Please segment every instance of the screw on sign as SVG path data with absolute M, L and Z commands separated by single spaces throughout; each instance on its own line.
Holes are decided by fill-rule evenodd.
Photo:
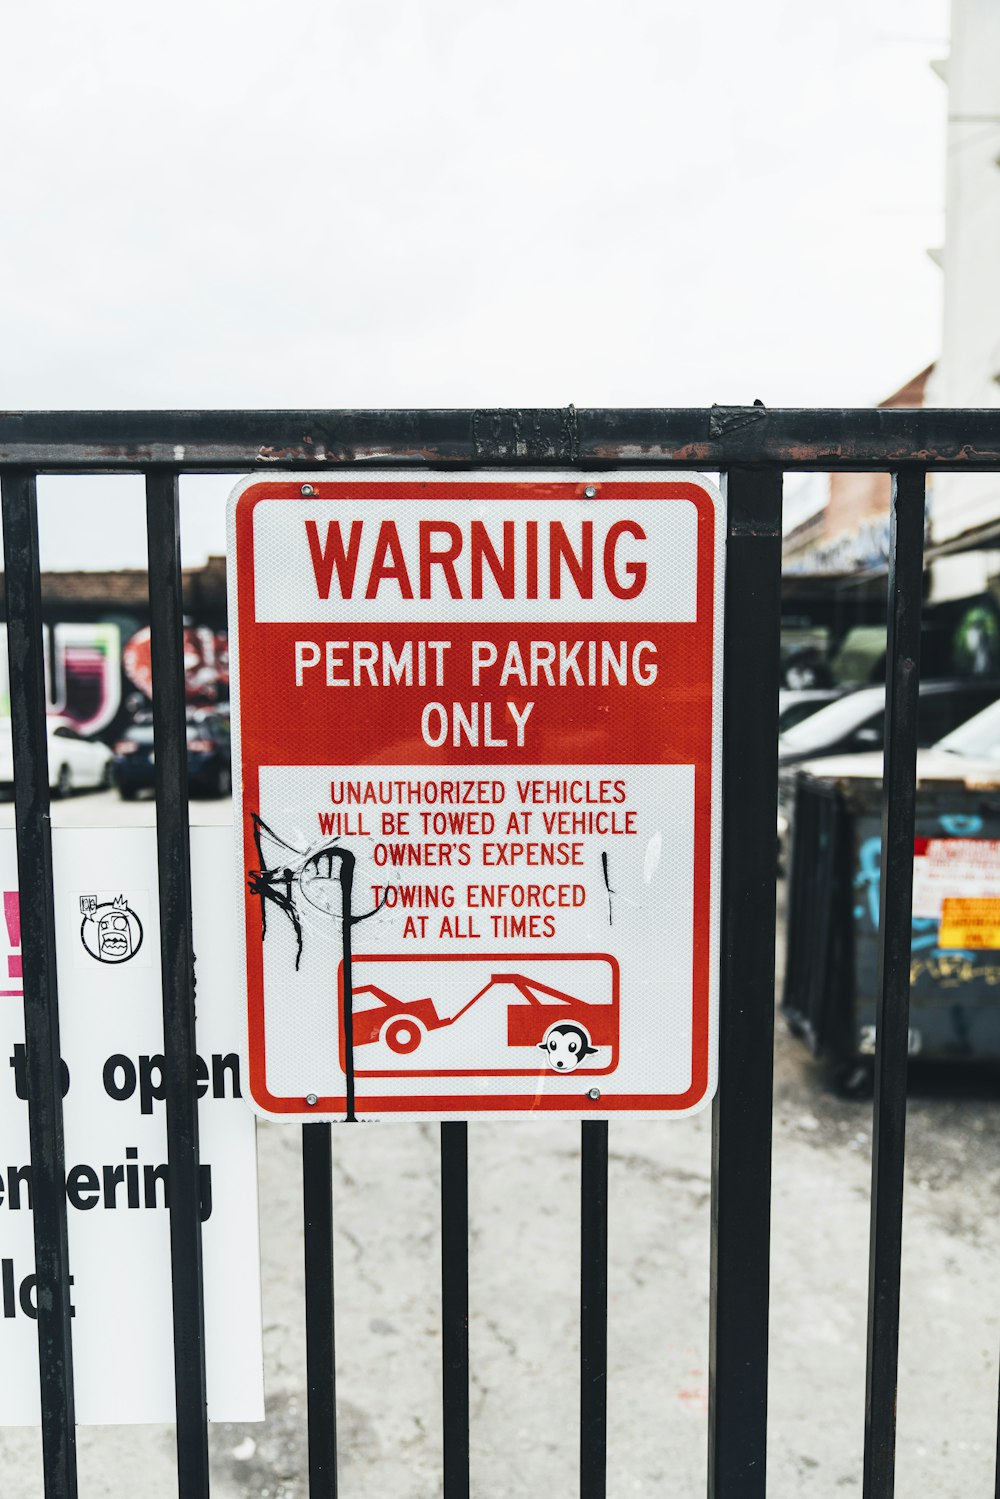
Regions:
M 703 1106 L 714 1093 L 719 881 L 723 508 L 720 493 L 701 477 L 652 474 L 324 475 L 251 478 L 230 499 L 229 569 L 237 852 L 246 974 L 246 1072 L 254 1107 L 274 1119 L 447 1118 L 556 1111 L 600 1118 L 619 1112 L 679 1116 Z

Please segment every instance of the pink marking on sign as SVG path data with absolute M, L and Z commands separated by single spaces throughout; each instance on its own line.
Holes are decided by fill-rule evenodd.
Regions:
M 19 891 L 3 891 L 4 915 L 11 949 L 21 947 L 21 937 Z M 9 978 L 22 977 L 22 956 L 18 953 L 12 953 L 7 960 Z

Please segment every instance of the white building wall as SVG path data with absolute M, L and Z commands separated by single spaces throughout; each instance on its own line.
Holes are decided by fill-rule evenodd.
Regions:
M 948 136 L 945 237 L 943 254 L 944 292 L 941 354 L 927 392 L 927 405 L 1000 407 L 1000 0 L 951 0 L 951 52 L 944 71 L 948 88 Z M 941 475 L 935 479 L 932 501 L 932 537 L 937 543 L 1000 517 L 1000 475 Z M 971 553 L 934 567 L 932 598 L 958 597 L 983 591 L 996 563 L 996 554 Z

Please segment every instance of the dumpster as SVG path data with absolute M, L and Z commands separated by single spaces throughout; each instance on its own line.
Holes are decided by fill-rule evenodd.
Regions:
M 841 1092 L 863 1094 L 870 1090 L 873 1072 L 880 879 L 881 811 L 881 757 L 872 756 L 869 772 L 858 774 L 856 763 L 838 774 L 836 762 L 818 762 L 785 774 L 781 790 L 788 823 L 787 950 L 782 1009 L 791 1030 L 829 1063 L 833 1083 Z M 912 1059 L 953 1062 L 1000 1060 L 1000 769 L 969 777 L 936 763 L 918 778 L 915 827 L 909 1047 Z

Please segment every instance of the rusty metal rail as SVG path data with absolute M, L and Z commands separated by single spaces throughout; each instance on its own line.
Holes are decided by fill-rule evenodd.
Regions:
M 178 472 L 235 471 L 248 468 L 331 467 L 353 463 L 411 466 L 620 466 L 725 470 L 734 465 L 771 466 L 787 470 L 891 470 L 912 466 L 966 471 L 1000 469 L 1000 416 L 996 410 L 898 409 L 774 409 L 751 407 L 590 409 L 574 408 L 463 410 L 0 412 L 0 467 L 21 466 L 40 472 L 129 471 L 163 465 Z

